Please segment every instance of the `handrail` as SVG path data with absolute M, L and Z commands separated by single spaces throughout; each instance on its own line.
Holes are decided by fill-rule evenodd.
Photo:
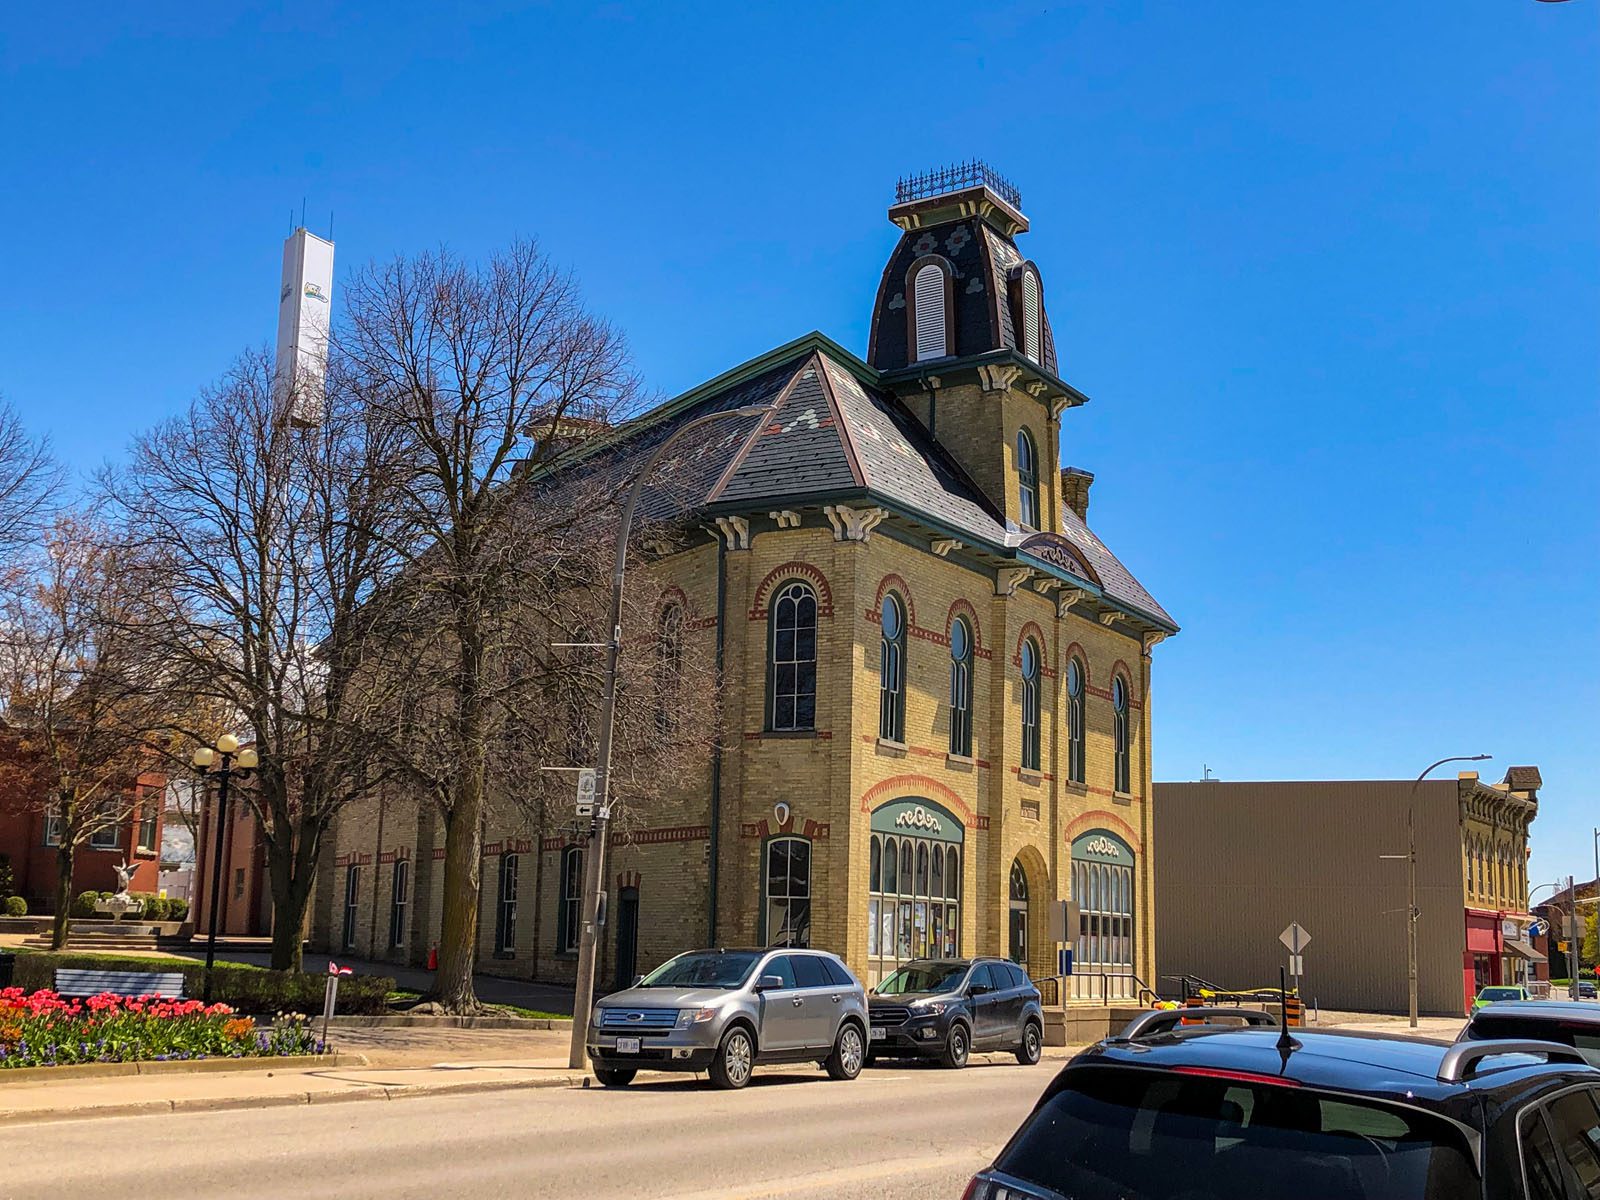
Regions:
M 1109 980 L 1128 980 L 1135 985 L 1132 1000 L 1140 1006 L 1152 1005 L 1160 1001 L 1160 995 L 1136 974 L 1129 972 L 1104 972 L 1087 971 L 1069 976 L 1056 974 L 1030 979 L 1040 991 L 1042 1004 L 1054 1007 L 1064 1002 L 1064 981 L 1069 978 L 1077 980 L 1099 980 L 1101 1006 L 1109 1007 L 1111 1003 Z

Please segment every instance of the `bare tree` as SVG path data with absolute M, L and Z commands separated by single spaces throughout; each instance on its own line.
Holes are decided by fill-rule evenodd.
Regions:
M 159 803 L 159 798 L 138 798 L 135 784 L 146 771 L 160 770 L 172 714 L 161 669 L 123 632 L 131 598 L 126 585 L 131 554 L 85 516 L 58 517 L 39 547 L 10 571 L 0 597 L 0 770 L 8 796 L 47 817 L 47 836 L 56 847 L 57 879 L 52 947 L 59 950 L 67 944 L 76 853 L 96 832 L 128 822 L 140 803 Z
M 408 766 L 414 785 L 440 807 L 445 827 L 444 902 L 434 1000 L 452 1013 L 479 1009 L 473 986 L 480 890 L 481 836 L 493 762 L 505 756 L 508 679 L 523 694 L 531 689 L 518 665 L 548 659 L 548 645 L 529 645 L 526 633 L 551 616 L 542 602 L 570 555 L 573 510 L 516 506 L 514 481 L 538 474 L 575 437 L 588 436 L 629 407 L 637 385 L 621 335 L 584 309 L 574 280 L 550 262 L 533 242 L 519 242 L 478 268 L 442 251 L 371 268 L 357 276 L 344 292 L 349 316 L 339 345 L 375 414 L 399 435 L 414 473 L 403 493 L 408 522 L 419 534 L 404 570 L 387 591 L 381 615 L 387 646 L 402 646 L 428 669 L 395 746 Z
M 274 913 L 272 967 L 299 969 L 308 903 L 324 836 L 337 811 L 374 782 L 374 720 L 396 703 L 383 688 L 404 676 L 365 669 L 367 605 L 378 582 L 394 569 L 407 515 L 398 490 L 407 472 L 394 453 L 397 443 L 333 364 L 320 424 L 306 427 L 288 421 L 293 399 L 274 401 L 271 364 L 263 353 L 245 355 L 219 384 L 206 390 L 184 415 L 138 438 L 127 468 L 103 483 L 139 554 L 130 581 L 141 598 L 135 632 L 151 653 L 162 656 L 212 723 L 241 721 L 259 756 L 259 772 L 240 797 L 252 807 L 264 838 Z M 208 739 L 218 730 L 196 729 L 190 735 Z
M 34 542 L 56 499 L 63 473 L 50 454 L 46 440 L 28 434 L 15 410 L 0 398 L 0 564 L 4 564 L 24 548 Z

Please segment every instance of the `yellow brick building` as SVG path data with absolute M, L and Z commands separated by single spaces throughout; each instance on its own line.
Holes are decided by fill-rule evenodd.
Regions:
M 687 546 L 632 577 L 630 587 L 654 592 L 660 626 L 714 654 L 724 673 L 724 748 L 666 802 L 633 816 L 609 848 L 602 988 L 694 945 L 803 942 L 837 951 L 868 982 L 922 954 L 1010 954 L 1039 979 L 1057 973 L 1057 949 L 1048 932 L 1049 901 L 1074 898 L 1082 908 L 1068 997 L 1090 1005 L 1134 998 L 1154 976 L 1150 798 L 1151 649 L 1177 626 L 1086 525 L 1091 475 L 1058 462 L 1061 427 L 1087 399 L 1060 378 L 1040 273 L 1014 242 L 1029 227 L 1014 189 L 982 169 L 903 182 L 888 216 L 903 232 L 880 280 L 866 362 L 815 332 L 738 367 L 618 430 L 606 469 L 622 470 L 675 424 L 712 410 L 770 404 L 771 415 L 712 425 L 662 484 L 698 533 Z M 438 926 L 442 824 L 425 808 L 375 800 L 344 813 L 315 910 L 318 935 L 335 950 L 421 962 Z M 484 842 L 482 969 L 544 979 L 572 978 L 583 848 L 565 831 L 489 828 Z M 592 455 L 570 469 L 598 469 Z

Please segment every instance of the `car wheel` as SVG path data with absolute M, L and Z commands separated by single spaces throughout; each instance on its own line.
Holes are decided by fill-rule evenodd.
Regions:
M 593 1072 L 597 1080 L 605 1087 L 625 1087 L 633 1080 L 637 1072 L 633 1069 L 612 1069 L 596 1067 Z
M 855 1024 L 846 1022 L 840 1029 L 833 1050 L 824 1065 L 830 1078 L 837 1080 L 851 1080 L 859 1075 L 865 1063 L 866 1052 L 860 1028 Z
M 1016 1056 L 1019 1063 L 1026 1066 L 1036 1065 L 1042 1056 L 1042 1035 L 1039 1024 L 1032 1020 L 1025 1022 L 1021 1041 L 1016 1052 Z
M 722 1089 L 740 1089 L 748 1083 L 753 1069 L 755 1053 L 753 1041 L 748 1031 L 742 1027 L 736 1026 L 725 1034 L 709 1069 L 710 1080 L 715 1087 Z
M 956 1021 L 951 1026 L 940 1061 L 945 1068 L 961 1069 L 967 1064 L 970 1048 L 968 1031 L 964 1025 Z

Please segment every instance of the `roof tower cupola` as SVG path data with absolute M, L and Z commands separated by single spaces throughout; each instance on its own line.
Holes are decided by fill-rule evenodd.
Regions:
M 973 161 L 900 179 L 887 217 L 904 232 L 885 269 L 875 303 L 868 356 L 871 364 L 886 373 L 939 360 L 963 359 L 1010 350 L 1054 376 L 1056 357 L 1039 271 L 1018 250 L 1013 239 L 1029 229 L 1018 189 L 986 163 Z

